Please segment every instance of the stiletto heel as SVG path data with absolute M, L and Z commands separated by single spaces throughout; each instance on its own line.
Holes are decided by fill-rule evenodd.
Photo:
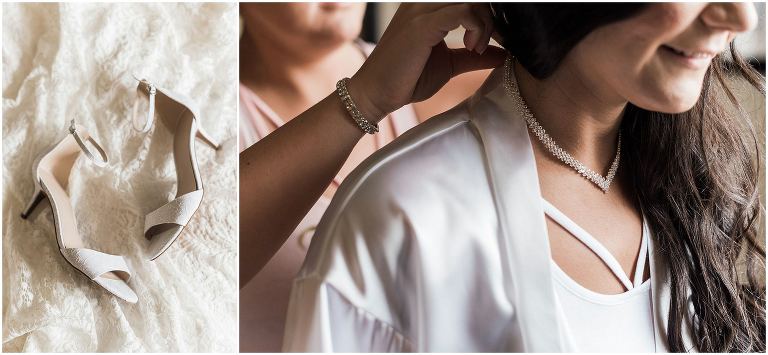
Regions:
M 215 150 L 219 150 L 220 148 L 220 144 L 214 141 L 208 133 L 201 127 L 197 127 L 197 129 L 196 138 L 199 139 L 206 144 Z
M 140 79 L 137 88 L 137 100 L 134 106 L 134 127 L 143 127 L 142 132 L 149 131 L 156 116 L 174 135 L 173 149 L 174 161 L 176 167 L 178 187 L 175 199 L 145 215 L 144 236 L 150 241 L 148 256 L 150 260 L 154 260 L 167 250 L 178 238 L 201 204 L 203 197 L 203 186 L 194 149 L 194 139 L 198 138 L 214 149 L 219 149 L 220 145 L 201 127 L 199 111 L 193 100 L 183 95 L 155 85 L 144 79 Z M 138 116 L 137 108 L 140 100 L 149 100 L 145 123 L 136 124 Z
M 138 297 L 127 284 L 131 273 L 122 256 L 108 254 L 83 247 L 84 242 L 78 231 L 76 218 L 66 188 L 69 177 L 76 160 L 82 153 L 97 166 L 105 166 L 107 162 L 106 154 L 99 144 L 72 120 L 68 135 L 53 147 L 42 153 L 33 165 L 33 177 L 35 184 L 35 190 L 31 200 L 20 216 L 26 220 L 39 204 L 47 197 L 53 213 L 56 239 L 61 254 L 69 264 L 114 295 L 130 303 L 135 303 Z M 95 152 L 84 143 L 90 143 Z
M 33 194 L 31 199 L 21 214 L 21 219 L 27 219 L 46 197 L 39 185 L 39 184 L 35 183 L 35 190 Z

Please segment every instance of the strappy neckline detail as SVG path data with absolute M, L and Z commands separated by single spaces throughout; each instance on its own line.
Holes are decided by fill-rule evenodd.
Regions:
M 580 241 L 599 257 L 604 264 L 609 268 L 620 281 L 627 290 L 623 293 L 612 295 L 604 295 L 587 289 L 574 281 L 563 272 L 568 279 L 580 287 L 597 295 L 606 296 L 613 296 L 622 295 L 637 289 L 638 289 L 651 279 L 643 281 L 643 273 L 646 265 L 648 253 L 648 237 L 649 232 L 644 217 L 643 219 L 642 228 L 641 247 L 632 282 L 614 256 L 598 240 L 568 217 L 543 197 L 542 200 L 545 214 L 551 218 Z M 559 269 L 559 267 L 552 259 L 552 263 Z

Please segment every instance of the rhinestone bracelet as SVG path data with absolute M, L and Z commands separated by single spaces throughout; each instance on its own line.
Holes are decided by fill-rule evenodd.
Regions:
M 360 128 L 366 133 L 371 134 L 377 133 L 379 130 L 377 123 L 367 120 L 357 108 L 349 94 L 347 88 L 347 83 L 350 78 L 343 78 L 337 82 L 336 89 L 337 87 L 337 92 L 343 103 L 346 109 Z

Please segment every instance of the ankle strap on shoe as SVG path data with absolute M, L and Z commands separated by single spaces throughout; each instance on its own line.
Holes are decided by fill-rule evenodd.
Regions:
M 133 125 L 135 129 L 143 133 L 145 133 L 149 131 L 153 123 L 155 106 L 155 98 L 157 91 L 155 85 L 145 79 L 139 79 L 134 76 L 135 79 L 139 81 L 139 85 L 137 87 L 137 96 L 133 108 Z M 141 98 L 142 90 L 148 95 L 149 103 L 146 120 L 141 128 L 137 125 L 138 109 L 138 103 Z
M 108 158 L 105 152 L 102 148 L 96 141 L 93 137 L 89 136 L 86 141 L 91 143 L 92 146 L 97 150 L 99 157 L 97 157 L 85 143 L 77 132 L 74 118 L 69 128 L 69 131 L 73 136 L 76 142 L 80 147 L 83 153 L 96 165 L 100 167 L 105 167 L 108 161 Z

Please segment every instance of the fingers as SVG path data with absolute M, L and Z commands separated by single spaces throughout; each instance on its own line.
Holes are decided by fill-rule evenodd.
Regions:
M 398 5 L 398 10 L 411 11 L 422 13 L 429 13 L 448 6 L 456 5 L 456 3 L 441 3 L 437 2 L 415 3 L 411 3 L 405 2 Z
M 464 38 L 465 47 L 469 50 L 475 50 L 479 53 L 486 48 L 489 41 L 493 26 L 493 22 L 490 14 L 490 10 L 487 6 L 482 6 L 466 4 L 457 4 L 443 7 L 442 7 L 428 15 L 442 35 L 440 39 L 435 41 L 435 44 L 450 31 L 460 26 L 464 27 L 466 31 Z
M 503 65 L 507 55 L 507 52 L 502 48 L 494 46 L 488 46 L 482 55 L 466 49 L 451 49 L 450 51 L 452 67 L 451 77 L 456 76 L 471 71 L 496 68 Z
M 489 44 L 491 37 L 495 30 L 494 25 L 493 17 L 490 8 L 488 4 L 482 3 L 484 4 L 474 4 L 473 7 L 474 12 L 480 17 L 484 24 L 485 28 L 483 34 L 479 43 L 475 49 L 478 53 L 483 54 Z
M 380 108 L 382 112 L 390 112 L 410 102 L 422 100 L 433 95 L 453 76 L 470 71 L 493 68 L 502 65 L 506 57 L 503 49 L 487 46 L 494 28 L 489 5 L 468 4 L 402 3 L 393 17 L 375 49 L 355 75 L 350 83 L 350 92 L 356 91 L 356 95 L 368 97 L 373 106 Z M 461 25 L 466 29 L 464 41 L 466 48 L 450 51 L 445 44 L 444 39 L 447 34 Z

